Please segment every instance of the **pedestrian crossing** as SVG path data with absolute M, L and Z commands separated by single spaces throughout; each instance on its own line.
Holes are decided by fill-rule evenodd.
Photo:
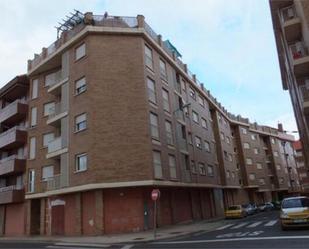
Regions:
M 235 230 L 236 229 L 245 228 L 249 228 L 266 227 L 271 227 L 277 224 L 278 223 L 278 219 L 274 219 L 276 220 L 261 221 L 245 222 L 229 224 L 219 227 L 215 230 L 217 231 L 229 229 Z

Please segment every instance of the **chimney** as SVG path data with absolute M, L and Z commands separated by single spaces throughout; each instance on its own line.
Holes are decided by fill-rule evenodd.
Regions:
M 282 123 L 278 123 L 278 130 L 281 132 L 285 131 L 283 129 L 283 127 Z

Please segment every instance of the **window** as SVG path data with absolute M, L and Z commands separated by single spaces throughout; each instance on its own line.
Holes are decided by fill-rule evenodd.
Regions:
M 251 134 L 251 139 L 253 140 L 257 140 L 257 135 L 255 134 Z
M 202 148 L 201 142 L 201 138 L 197 136 L 195 138 L 196 147 L 200 149 Z
M 86 78 L 84 77 L 76 81 L 75 82 L 75 95 L 78 95 L 86 91 Z
M 228 161 L 232 162 L 233 161 L 233 157 L 231 153 L 228 153 Z
M 275 157 L 278 157 L 279 155 L 277 151 L 274 151 L 273 153 Z
M 206 175 L 206 171 L 204 163 L 198 163 L 199 171 L 200 175 Z
M 205 105 L 204 98 L 202 96 L 198 95 L 198 102 L 203 108 Z
M 34 99 L 38 97 L 38 82 L 39 84 L 38 79 L 34 79 L 32 82 L 32 99 Z
M 234 170 L 231 174 L 233 180 L 234 178 L 235 180 L 235 174 Z
M 226 172 L 226 178 L 230 178 L 230 171 L 228 169 Z
M 280 178 L 279 179 L 279 184 L 282 185 L 284 184 L 284 178 L 282 177 Z
M 244 149 L 250 149 L 250 144 L 248 143 L 244 143 L 243 145 Z
M 155 178 L 162 178 L 162 170 L 161 157 L 161 153 L 158 151 L 153 151 L 153 158 L 154 174 Z
M 247 129 L 242 127 L 241 126 L 241 130 L 243 134 L 247 134 Z
M 37 107 L 32 107 L 31 110 L 31 127 L 33 127 L 37 125 Z
M 252 165 L 253 163 L 252 159 L 250 158 L 246 158 L 246 164 L 248 165 Z
M 256 180 L 254 179 L 256 178 L 254 173 L 250 173 L 249 175 L 249 179 L 252 181 Z
M 86 129 L 87 128 L 87 124 L 86 113 L 79 115 L 75 117 L 75 131 L 78 132 Z
M 75 51 L 75 60 L 78 60 L 85 56 L 86 52 L 86 50 L 85 43 L 83 43 L 83 44 L 76 48 Z
M 171 179 L 175 179 L 177 178 L 176 173 L 176 163 L 175 156 L 171 155 L 169 155 L 169 161 L 170 177 Z
M 48 144 L 52 141 L 53 141 L 55 137 L 54 134 L 55 133 L 45 133 L 47 134 L 43 134 L 43 147 L 48 147 Z
M 214 167 L 212 165 L 208 165 L 207 168 L 207 175 L 212 177 L 213 175 L 214 177 Z
M 75 170 L 78 172 L 87 170 L 87 154 L 85 153 L 81 154 L 76 155 L 76 161 Z
M 163 103 L 163 109 L 168 112 L 170 112 L 170 108 L 169 95 L 168 91 L 164 89 L 162 89 Z
M 207 129 L 208 127 L 207 120 L 205 118 L 201 118 L 201 124 L 203 128 Z
M 153 69 L 153 65 L 152 50 L 147 46 L 145 46 L 145 63 L 148 68 Z
M 277 164 L 276 167 L 277 170 L 281 170 L 281 165 L 279 164 Z
M 158 120 L 158 116 L 156 114 L 152 113 L 150 113 L 150 118 L 151 134 L 152 138 L 159 139 L 159 133 Z
M 273 138 L 271 138 L 271 143 L 274 144 L 275 144 L 275 139 Z
M 164 79 L 166 80 L 167 78 L 166 65 L 165 63 L 161 58 L 159 62 L 160 66 L 160 76 Z
M 192 133 L 190 132 L 188 132 L 188 140 L 189 144 L 193 144 L 193 142 Z
M 172 129 L 172 125 L 171 122 L 166 120 L 165 123 L 166 136 L 167 140 L 167 144 L 172 145 L 174 144 L 173 137 Z
M 262 164 L 261 163 L 257 163 L 257 165 L 256 163 L 257 169 L 263 169 Z
M 28 174 L 28 192 L 32 193 L 33 192 L 35 191 L 35 170 L 33 169 L 29 169 Z
M 211 151 L 210 144 L 208 141 L 204 141 L 204 146 L 206 151 L 209 152 Z
M 228 160 L 228 155 L 227 151 L 224 151 L 224 159 L 227 160 Z
M 259 185 L 265 185 L 265 178 L 260 178 L 259 181 Z
M 192 114 L 193 120 L 195 123 L 199 123 L 199 118 L 198 114 L 194 111 L 192 111 Z
M 181 80 L 181 87 L 183 92 L 187 91 L 186 90 L 186 84 L 184 80 L 182 78 Z
M 48 179 L 53 177 L 54 175 L 54 166 L 44 166 L 42 169 L 42 181 L 47 181 Z
M 254 154 L 259 154 L 259 148 L 254 148 Z
M 220 136 L 222 141 L 226 140 L 225 139 L 225 136 L 223 132 L 220 132 Z
M 147 77 L 147 81 L 148 93 L 148 98 L 150 102 L 151 100 L 151 102 L 156 104 L 157 103 L 156 92 L 155 81 L 154 81 L 151 79 Z
M 44 114 L 42 115 L 47 116 L 54 114 L 55 112 L 55 102 L 52 102 L 44 104 Z
M 230 137 L 226 136 L 226 140 L 227 144 L 231 144 L 229 143 L 231 142 Z
M 35 137 L 31 137 L 30 140 L 30 144 L 29 155 L 29 159 L 35 159 L 36 153 L 36 139 Z
M 190 87 L 189 89 L 189 93 L 192 98 L 195 99 L 196 99 L 196 94 L 194 89 Z
M 194 160 L 191 160 L 191 169 L 192 173 L 195 173 L 196 175 L 197 171 L 196 165 Z

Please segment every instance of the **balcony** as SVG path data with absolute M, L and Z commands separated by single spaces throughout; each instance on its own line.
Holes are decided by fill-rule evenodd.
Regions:
M 0 111 L 0 123 L 4 124 L 8 124 L 17 123 L 22 120 L 25 119 L 28 111 L 28 106 L 26 102 L 27 101 L 20 100 L 18 99 L 6 106 L 2 109 Z
M 55 108 L 54 113 L 49 115 L 47 121 L 47 125 L 59 126 L 60 124 L 61 119 L 67 116 L 68 114 L 67 110 L 66 110 L 60 102 L 59 102 L 55 104 Z
M 25 144 L 27 139 L 27 132 L 25 127 L 21 126 L 16 126 L 0 134 L 0 149 L 2 150 L 6 150 L 16 148 L 21 146 Z
M 23 186 L 11 185 L 12 186 L 4 187 L 0 188 L 0 204 L 6 204 L 23 202 L 24 200 L 24 188 Z
M 306 85 L 303 85 L 299 87 L 302 101 L 303 107 L 305 113 L 309 113 L 309 89 L 307 89 Z
M 46 184 L 46 191 L 50 191 L 60 189 L 68 186 L 68 181 L 64 174 L 57 174 L 59 175 L 54 175 L 54 176 L 47 179 Z
M 68 152 L 68 148 L 63 145 L 62 137 L 61 136 L 51 141 L 48 145 L 48 151 L 46 157 L 47 159 L 51 158 L 58 157 L 62 154 Z
M 294 73 L 297 78 L 304 77 L 309 75 L 309 57 L 308 50 L 304 43 L 302 42 L 297 42 L 294 44 L 290 45 L 291 57 L 292 55 L 294 69 Z
M 25 158 L 20 158 L 16 155 L 14 155 L 0 160 L 0 176 L 18 175 L 24 172 L 26 168 L 26 162 Z
M 52 85 L 51 83 L 49 86 L 48 93 L 50 93 L 54 95 L 60 95 L 61 93 L 61 86 L 67 82 L 68 82 L 69 78 L 67 78 L 69 77 L 63 78 L 60 73 L 60 75 L 57 75 L 57 77 L 55 77 L 55 80 Z
M 297 40 L 301 37 L 301 19 L 297 16 L 296 11 L 294 5 L 281 9 L 280 13 L 281 21 L 282 28 L 285 34 L 285 37 L 288 42 L 291 42 Z

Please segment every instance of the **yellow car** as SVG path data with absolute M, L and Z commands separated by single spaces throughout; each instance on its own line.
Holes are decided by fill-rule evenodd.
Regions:
M 280 217 L 281 225 L 282 230 L 286 230 L 287 228 L 294 227 L 303 227 L 308 226 L 309 228 L 309 198 L 307 197 L 293 197 L 289 198 L 285 198 L 283 201 L 282 200 Z
M 228 207 L 225 212 L 225 218 L 242 218 L 247 216 L 247 214 L 243 207 L 240 205 L 234 205 L 229 207 Z

